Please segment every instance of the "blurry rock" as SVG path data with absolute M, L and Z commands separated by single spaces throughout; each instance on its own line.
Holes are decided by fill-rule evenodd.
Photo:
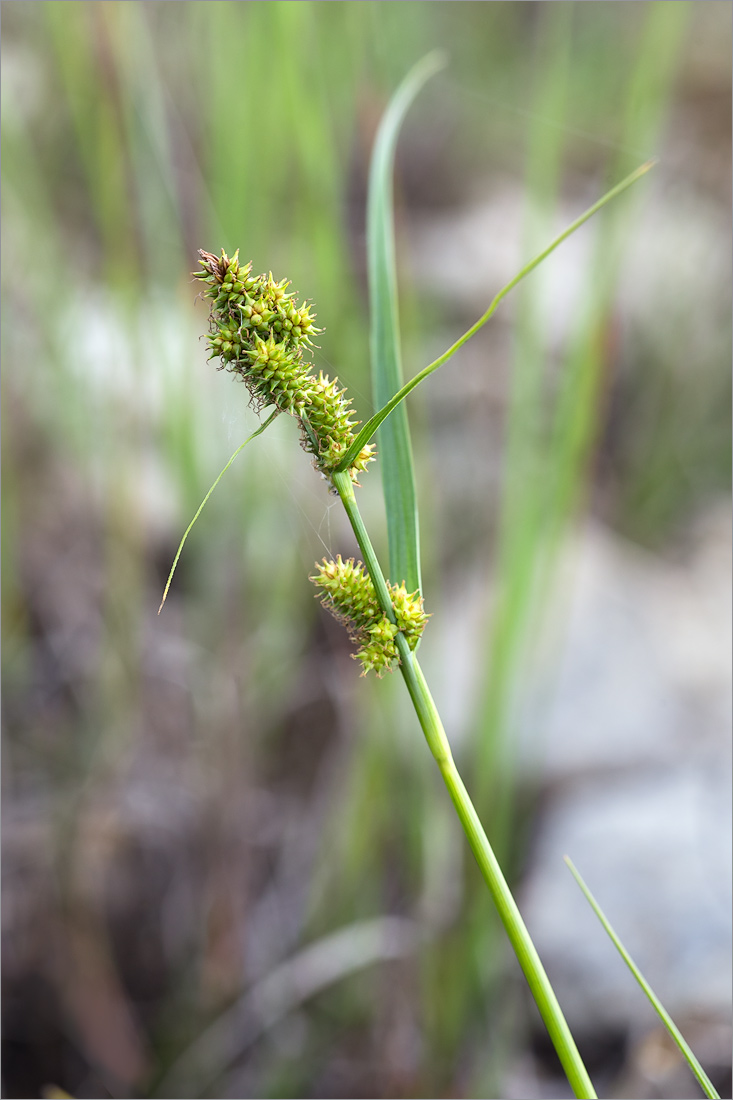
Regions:
M 730 818 L 729 780 L 720 769 L 697 767 L 681 772 L 674 769 L 604 776 L 580 783 L 553 800 L 541 818 L 531 866 L 522 892 L 524 914 L 570 1021 L 583 1029 L 654 1021 L 652 1010 L 561 861 L 569 853 L 624 943 L 670 1013 L 725 1013 L 730 1008 L 730 840 L 720 824 Z
M 636 1043 L 632 1049 L 627 1070 L 616 1086 L 615 1095 L 621 1098 L 652 1098 L 662 1096 L 675 1100 L 685 1100 L 697 1087 L 693 1082 L 690 1070 L 678 1049 L 661 1024 Z M 725 1019 L 691 1017 L 678 1020 L 682 1031 L 722 1098 L 731 1095 L 730 1052 L 730 1023 Z
M 730 538 L 727 510 L 706 520 L 686 562 L 675 565 L 623 541 L 601 527 L 588 525 L 564 562 L 553 636 L 544 645 L 552 657 L 549 690 L 538 688 L 534 699 L 526 704 L 522 724 L 521 755 L 525 771 L 541 765 L 543 781 L 558 781 L 593 770 L 698 762 L 726 768 L 730 757 Z

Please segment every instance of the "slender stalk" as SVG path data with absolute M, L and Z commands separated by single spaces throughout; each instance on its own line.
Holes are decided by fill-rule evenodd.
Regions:
M 438 765 L 472 850 L 547 1029 L 576 1097 L 594 1100 L 596 1093 L 535 947 L 455 764 L 444 728 L 420 666 L 403 635 L 399 632 L 395 639 L 401 659 L 400 668 L 429 747 Z M 395 619 L 386 583 L 357 505 L 350 475 L 336 472 L 331 476 L 349 518 L 382 609 L 393 623 Z
M 678 1047 L 706 1096 L 712 1100 L 720 1100 L 720 1096 L 687 1042 L 626 949 L 608 920 L 603 911 L 570 858 L 565 855 L 564 860 L 614 945 L 662 1021 L 669 1034 Z

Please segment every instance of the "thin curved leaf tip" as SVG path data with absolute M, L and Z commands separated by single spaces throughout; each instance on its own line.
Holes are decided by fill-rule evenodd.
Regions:
M 564 861 L 616 949 L 644 993 L 657 1013 L 668 1033 L 684 1058 L 703 1092 L 711 1100 L 720 1100 L 719 1094 L 689 1045 L 617 935 L 597 901 L 570 858 L 566 855 Z
M 280 409 L 275 409 L 265 422 L 248 437 L 234 452 L 211 486 L 185 532 L 179 544 L 165 587 L 163 595 L 158 611 L 159 616 L 166 601 L 173 577 L 185 543 L 189 534 L 217 485 L 239 454 L 249 442 L 262 433 L 274 420 L 279 413 Z
M 485 313 L 439 357 L 419 372 L 396 393 L 364 424 L 336 469 L 340 471 L 346 468 L 360 448 L 365 446 L 387 419 L 408 395 L 424 380 L 447 361 L 489 320 L 504 297 L 572 234 L 605 205 L 645 175 L 658 161 L 655 157 L 643 164 L 605 194 L 518 272 L 494 297 Z

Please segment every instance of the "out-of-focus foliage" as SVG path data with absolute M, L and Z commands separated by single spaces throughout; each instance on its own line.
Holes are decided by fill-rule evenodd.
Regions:
M 367 166 L 376 125 L 390 93 L 416 58 L 441 45 L 449 62 L 412 109 L 396 159 L 404 369 L 410 377 L 468 326 L 527 257 L 615 180 L 652 154 L 662 158 L 647 191 L 607 215 L 582 248 L 535 277 L 493 327 L 409 404 L 423 529 L 426 665 L 445 672 L 436 694 L 457 722 L 471 786 L 517 872 L 531 819 L 519 809 L 507 736 L 526 648 L 563 533 L 586 504 L 620 532 L 662 549 L 729 479 L 729 5 L 577 3 L 44 2 L 3 4 L 2 82 L 3 259 L 4 991 L 5 1095 L 25 1098 L 57 1085 L 77 1096 L 488 1095 L 532 1028 L 493 926 L 397 682 L 360 680 L 342 629 L 320 611 L 307 578 L 316 559 L 355 551 L 342 516 L 282 416 L 237 459 L 191 534 L 162 617 L 155 615 L 177 541 L 216 473 L 257 422 L 243 387 L 205 363 L 206 310 L 190 277 L 198 249 L 236 251 L 314 303 L 323 328 L 314 365 L 346 385 L 362 421 L 370 414 L 364 235 Z M 465 699 L 446 642 L 474 578 L 495 595 L 471 639 L 484 689 Z M 382 531 L 379 475 L 366 474 L 360 500 L 371 530 Z M 486 234 L 463 217 L 480 200 L 489 204 Z

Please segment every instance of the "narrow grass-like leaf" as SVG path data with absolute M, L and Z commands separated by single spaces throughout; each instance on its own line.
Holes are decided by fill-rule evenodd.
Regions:
M 279 415 L 280 409 L 275 409 L 265 422 L 246 439 L 234 452 L 211 486 L 185 532 L 178 547 L 166 584 L 160 606 L 158 610 L 159 616 L 165 603 L 175 570 L 182 552 L 183 547 L 190 532 L 217 485 L 239 454 L 248 443 L 263 432 L 274 420 Z
M 347 469 L 361 449 L 366 445 L 386 419 L 419 384 L 448 360 L 489 320 L 505 296 L 560 245 L 606 204 L 625 190 L 649 171 L 657 161 L 653 159 L 642 165 L 609 191 L 578 218 L 546 248 L 520 270 L 518 274 L 498 292 L 491 302 L 486 312 L 453 344 L 439 357 L 417 374 L 396 393 L 361 429 L 339 465 L 338 470 Z
M 378 407 L 387 403 L 404 386 L 401 359 L 394 231 L 393 180 L 395 145 L 404 116 L 425 82 L 445 64 L 442 53 L 435 51 L 425 57 L 412 69 L 393 96 L 378 130 L 371 162 L 367 217 L 367 240 L 371 327 L 370 340 L 374 402 Z M 419 524 L 411 443 L 406 410 L 404 406 L 379 432 L 380 463 L 385 501 L 391 578 L 397 583 L 404 581 L 409 592 L 421 588 L 419 545 Z
M 580 874 L 569 857 L 565 855 L 564 860 L 609 937 L 636 980 L 656 1011 L 665 1027 L 684 1057 L 706 1096 L 714 1100 L 719 1100 L 719 1095 L 686 1041 L 633 960 L 625 948 Z

